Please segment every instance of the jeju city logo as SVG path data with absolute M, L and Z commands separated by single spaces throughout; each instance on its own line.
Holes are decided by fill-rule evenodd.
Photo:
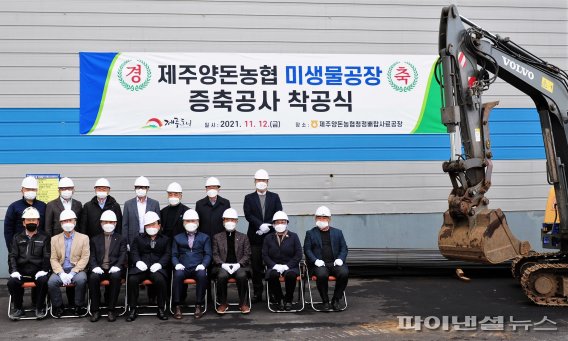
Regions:
M 150 118 L 146 123 L 146 125 L 141 128 L 146 129 L 157 129 L 162 127 L 163 126 L 163 122 L 160 119 L 156 118 Z
M 117 76 L 119 81 L 123 88 L 130 91 L 140 91 L 145 89 L 148 85 L 151 79 L 152 73 L 149 65 L 145 61 L 141 60 L 126 60 L 119 65 L 117 72 Z
M 408 62 L 401 62 L 397 61 L 390 66 L 388 70 L 387 77 L 388 81 L 390 85 L 395 91 L 402 92 L 408 92 L 412 91 L 417 84 L 419 76 L 417 69 L 414 65 Z

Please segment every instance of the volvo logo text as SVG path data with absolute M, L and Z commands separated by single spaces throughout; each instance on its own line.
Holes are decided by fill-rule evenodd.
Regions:
M 525 77 L 527 77 L 532 80 L 534 79 L 534 75 L 533 73 L 522 66 L 509 59 L 504 56 L 502 56 L 503 60 L 505 66 L 507 66 L 511 69 L 524 76 Z

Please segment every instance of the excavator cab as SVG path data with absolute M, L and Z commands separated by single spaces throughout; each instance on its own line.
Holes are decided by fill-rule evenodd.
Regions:
M 541 236 L 542 244 L 543 248 L 550 249 L 560 249 L 560 232 L 559 234 L 560 218 L 558 212 L 554 187 L 551 187 L 548 197 L 543 224 L 542 223 Z

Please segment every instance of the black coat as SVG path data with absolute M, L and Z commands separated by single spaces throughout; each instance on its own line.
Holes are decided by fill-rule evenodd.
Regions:
M 263 218 L 259 196 L 256 192 L 248 194 L 245 197 L 243 207 L 246 220 L 249 222 L 247 233 L 251 245 L 255 245 L 262 246 L 264 238 L 268 234 L 257 235 L 256 232 L 263 223 L 272 223 L 272 219 L 275 213 L 282 210 L 282 205 L 278 194 L 268 191 L 267 190 L 265 202 L 265 211 L 264 220 Z M 273 231 L 272 227 L 270 231 Z
M 293 271 L 299 274 L 299 264 L 302 259 L 302 247 L 298 235 L 290 231 L 288 231 L 286 236 L 280 245 L 278 243 L 276 233 L 269 233 L 264 240 L 262 251 L 263 260 L 268 269 L 272 269 L 276 264 L 287 265 L 290 271 Z M 266 273 L 268 278 L 269 271 L 267 271 Z
M 222 215 L 226 209 L 230 208 L 230 201 L 218 195 L 214 206 L 211 205 L 208 196 L 198 201 L 197 201 L 195 209 L 199 216 L 199 231 L 208 235 L 211 240 L 213 240 L 213 236 L 218 233 L 224 231 Z
M 167 236 L 171 239 L 175 236 L 180 233 L 185 232 L 183 224 L 183 214 L 190 208 L 180 203 L 176 207 L 167 206 L 161 209 L 160 213 L 161 219 L 161 233 Z M 173 226 L 169 226 L 167 223 L 169 220 L 169 215 L 173 213 L 176 217 Z
M 41 270 L 48 272 L 51 270 L 50 257 L 51 252 L 50 237 L 40 232 L 36 233 L 31 239 L 27 237 L 26 232 L 24 231 L 13 238 L 9 255 L 9 273 L 15 272 L 19 272 L 23 275 L 35 275 L 35 273 Z
M 63 232 L 59 218 L 61 213 L 64 209 L 64 207 L 60 197 L 57 198 L 49 202 L 46 207 L 45 224 L 45 231 L 47 235 L 51 237 L 58 234 Z M 71 199 L 71 210 L 74 211 L 77 217 L 77 226 L 81 225 L 80 223 L 82 208 L 83 207 L 81 202 L 75 199 Z
M 116 266 L 124 270 L 125 263 L 127 254 L 126 241 L 123 236 L 116 232 L 114 232 L 111 237 L 109 253 L 109 267 Z M 91 270 L 97 267 L 102 267 L 105 250 L 105 237 L 104 232 L 90 239 L 90 253 L 89 266 Z
M 103 232 L 100 222 L 100 217 L 104 211 L 111 210 L 116 214 L 117 220 L 116 228 L 114 232 L 120 234 L 122 225 L 122 212 L 119 204 L 110 194 L 106 199 L 103 209 L 100 208 L 97 197 L 95 196 L 88 202 L 84 206 L 79 221 L 80 223 L 78 232 L 88 235 L 91 238 Z
M 160 263 L 163 268 L 157 271 L 161 272 L 164 276 L 168 276 L 166 269 L 169 267 L 171 260 L 171 239 L 164 235 L 160 234 L 156 236 L 154 249 L 151 246 L 151 237 L 145 233 L 144 235 L 136 237 L 131 245 L 130 253 L 132 266 L 129 270 L 129 274 L 136 274 L 142 272 L 135 266 L 138 261 L 142 261 L 147 265 L 149 270 L 152 265 L 156 263 Z

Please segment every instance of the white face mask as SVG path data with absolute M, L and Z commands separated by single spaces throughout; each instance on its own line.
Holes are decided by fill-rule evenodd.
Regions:
M 71 199 L 73 192 L 74 191 L 68 190 L 63 190 L 65 191 L 61 191 L 61 196 L 64 200 L 68 200 Z
M 146 196 L 147 192 L 147 190 L 145 189 L 137 189 L 135 190 L 137 197 L 141 198 Z
M 211 198 L 213 198 L 217 196 L 218 194 L 218 190 L 214 189 L 211 189 L 207 191 L 207 196 Z
M 157 234 L 159 230 L 159 228 L 153 227 L 147 227 L 149 228 L 145 228 L 146 233 L 150 236 L 153 236 Z
M 224 226 L 226 230 L 226 231 L 231 232 L 235 230 L 237 224 L 234 222 L 226 222 L 225 221 Z
M 74 223 L 64 223 L 61 225 L 63 230 L 66 232 L 70 232 L 74 229 L 75 225 Z
M 274 225 L 274 228 L 276 232 L 281 233 L 285 231 L 287 227 L 287 224 L 276 224 L 278 225 Z
M 316 226 L 320 229 L 324 229 L 328 227 L 329 225 L 330 224 L 326 221 L 316 221 Z
M 169 196 L 168 201 L 171 206 L 175 206 L 179 204 L 180 202 L 180 198 L 174 197 L 170 197 Z
M 97 190 L 96 195 L 99 199 L 105 199 L 108 195 L 108 193 L 103 191 L 98 191 Z
M 255 185 L 257 190 L 262 191 L 266 190 L 268 186 L 266 182 L 257 182 Z
M 116 225 L 109 223 L 102 225 L 102 229 L 107 233 L 112 233 L 114 230 Z
M 185 223 L 184 226 L 185 230 L 188 232 L 192 233 L 196 231 L 198 227 L 198 224 L 196 223 Z
M 25 191 L 23 194 L 24 198 L 27 200 L 34 200 L 36 197 L 37 193 L 34 191 Z

